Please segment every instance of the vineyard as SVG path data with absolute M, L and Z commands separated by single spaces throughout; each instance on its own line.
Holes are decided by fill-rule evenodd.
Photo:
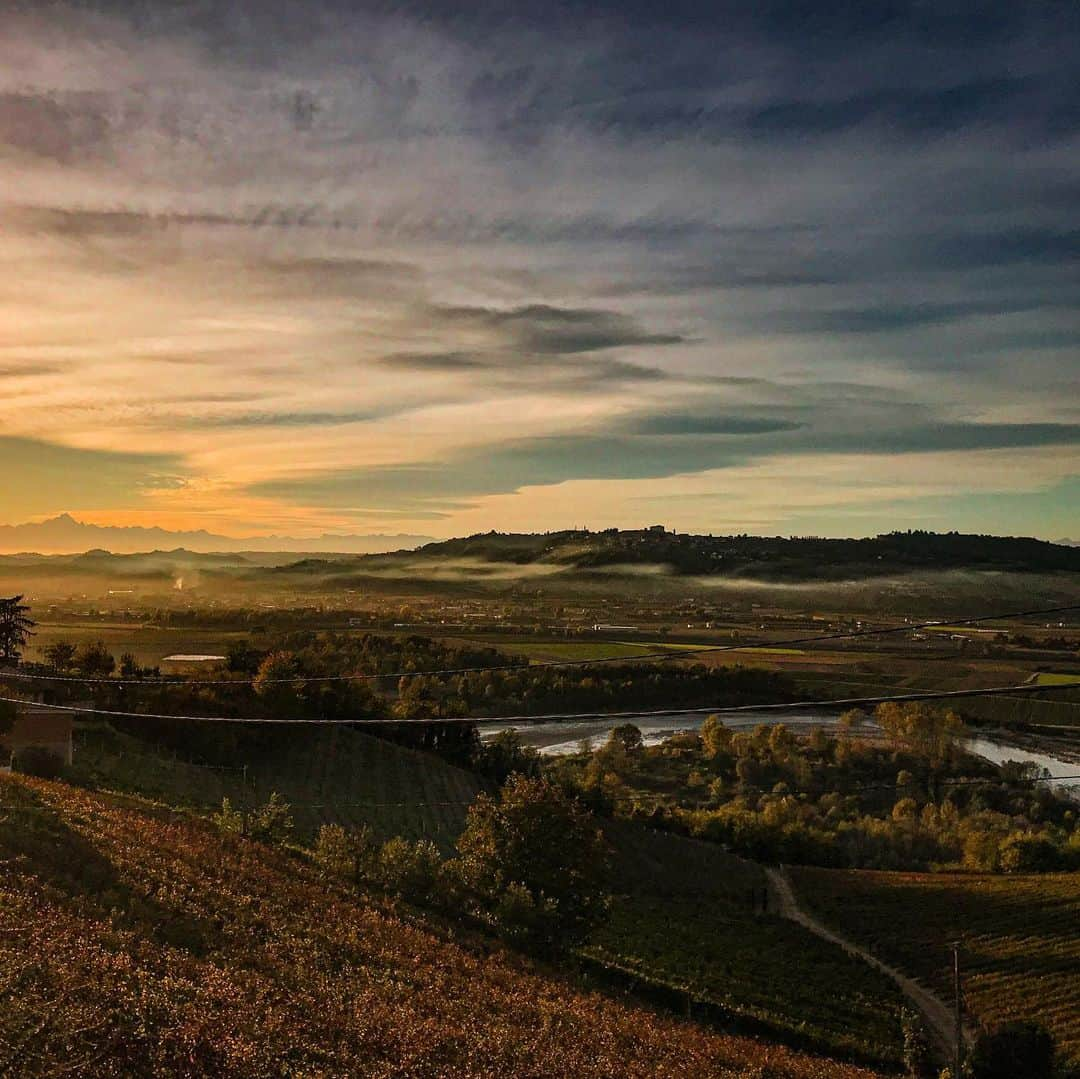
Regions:
M 791 922 L 754 912 L 766 879 L 758 865 L 726 854 L 716 846 L 623 824 L 607 829 L 616 851 L 617 898 L 611 921 L 595 934 L 584 954 L 650 984 L 683 990 L 690 1001 L 788 1040 L 835 1054 L 892 1064 L 899 1062 L 902 1041 L 900 1019 L 902 1000 L 891 981 Z
M 389 901 L 337 889 L 295 855 L 265 848 L 168 811 L 126 809 L 117 799 L 56 783 L 3 776 L 0 782 L 0 857 L 6 868 L 0 883 L 0 1074 L 40 1075 L 64 1072 L 100 1076 L 424 1076 L 770 1076 L 797 1079 L 854 1079 L 874 1073 L 744 1037 L 724 1035 L 589 991 L 484 939 L 430 920 Z
M 1053 1032 L 1061 1049 L 1074 1061 L 1080 1061 L 1080 873 L 1014 877 L 967 874 L 914 874 L 806 869 L 792 870 L 798 896 L 831 924 L 944 994 L 952 993 L 950 941 L 961 940 L 966 1007 L 973 1018 L 986 1026 L 1021 1018 L 1040 1021 Z
M 444 762 L 440 758 L 342 727 L 310 730 L 287 751 L 252 755 L 248 763 L 223 768 L 190 763 L 151 751 L 149 744 L 102 727 L 81 734 L 75 757 L 75 779 L 105 788 L 138 793 L 172 804 L 203 811 L 220 806 L 223 797 L 239 808 L 265 801 L 274 790 L 291 803 L 299 839 L 310 839 L 322 823 L 370 824 L 380 837 L 431 838 L 448 850 L 463 826 L 467 806 L 480 790 L 474 775 Z

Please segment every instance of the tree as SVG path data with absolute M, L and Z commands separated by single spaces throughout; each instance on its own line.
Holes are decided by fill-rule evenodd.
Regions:
M 730 753 L 732 745 L 733 734 L 731 730 L 724 725 L 722 720 L 717 715 L 709 715 L 701 727 L 701 735 L 705 757 L 713 759 L 724 753 Z
M 256 694 L 262 699 L 272 715 L 279 716 L 293 715 L 300 710 L 300 701 L 298 695 L 298 686 L 303 684 L 295 681 L 299 673 L 296 657 L 292 652 L 284 651 L 270 653 L 260 664 L 253 688 Z
M 33 628 L 36 624 L 28 615 L 30 608 L 22 603 L 24 597 L 20 594 L 9 598 L 0 598 L 0 662 L 17 663 L 21 657 L 21 652 L 33 634 Z
M 883 702 L 875 709 L 875 718 L 896 745 L 906 748 L 923 757 L 936 766 L 941 765 L 950 757 L 954 744 L 963 731 L 962 722 L 954 712 L 930 708 L 921 702 L 898 703 L 894 702 Z
M 641 748 L 643 744 L 642 733 L 636 725 L 628 723 L 613 727 L 609 735 L 609 742 L 619 741 L 628 754 Z
M 107 677 L 111 675 L 116 665 L 114 658 L 103 641 L 87 642 L 80 648 L 76 658 L 76 665 L 82 673 L 89 677 Z
M 1015 1021 L 1004 1024 L 993 1031 L 980 1034 L 972 1050 L 969 1062 L 973 1079 L 1050 1079 L 1054 1074 L 1056 1047 L 1052 1035 L 1040 1024 L 1028 1021 Z
M 478 896 L 499 928 L 533 947 L 550 950 L 575 944 L 606 917 L 610 900 L 607 895 L 608 847 L 588 810 L 554 784 L 542 778 L 512 776 L 496 800 L 482 793 L 470 809 L 465 830 L 457 841 L 464 881 Z M 524 934 L 520 923 L 511 924 L 513 911 L 528 915 Z M 504 897 L 512 894 L 515 900 L 508 907 Z
M 516 729 L 507 729 L 498 733 L 488 741 L 477 746 L 472 757 L 473 768 L 500 784 L 504 783 L 513 773 L 532 776 L 539 774 L 540 760 L 538 752 L 534 748 L 524 744 Z
M 47 646 L 43 651 L 44 658 L 49 665 L 58 671 L 66 671 L 71 669 L 75 664 L 77 649 L 75 645 L 66 641 L 59 641 Z

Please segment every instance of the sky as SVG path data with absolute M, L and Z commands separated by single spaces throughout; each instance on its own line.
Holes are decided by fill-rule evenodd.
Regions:
M 532 5 L 253 0 L 5 1 L 0 16 L 0 525 L 68 512 L 93 523 L 199 528 L 232 535 L 403 532 L 433 535 L 653 524 L 714 533 L 862 535 L 906 527 L 1080 538 L 1080 7 L 1074 3 L 558 3 Z

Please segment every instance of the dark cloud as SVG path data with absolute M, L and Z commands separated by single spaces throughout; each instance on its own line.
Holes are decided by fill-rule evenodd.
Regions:
M 431 309 L 434 320 L 448 327 L 489 332 L 508 347 L 527 353 L 567 355 L 630 346 L 662 346 L 682 343 L 685 339 L 681 335 L 647 332 L 633 318 L 617 312 L 592 309 L 559 307 L 543 304 L 532 304 L 506 309 L 482 307 L 444 306 Z
M 180 427 L 196 429 L 270 427 L 328 427 L 370 422 L 392 414 L 373 411 L 350 411 L 344 412 L 322 411 L 298 411 L 294 412 L 251 412 L 235 414 L 224 414 L 174 417 L 168 422 Z M 161 417 L 155 417 L 155 423 L 161 423 Z
M 405 352 L 391 354 L 381 358 L 380 362 L 390 367 L 415 371 L 465 371 L 485 368 L 489 365 L 475 355 L 459 352 Z
M 866 454 L 905 454 L 1080 444 L 1080 425 L 927 423 L 885 430 L 860 428 L 850 432 L 802 430 L 799 425 L 730 417 L 710 428 L 685 416 L 673 415 L 618 423 L 641 434 L 609 432 L 525 439 L 450 455 L 445 461 L 324 473 L 257 484 L 251 489 L 254 494 L 285 499 L 309 506 L 418 507 L 443 511 L 462 508 L 481 496 L 514 492 L 528 486 L 557 484 L 568 480 L 649 479 L 736 466 L 779 454 L 861 453 Z
M 798 430 L 803 424 L 789 420 L 746 415 L 678 413 L 659 413 L 633 421 L 630 426 L 636 433 L 648 435 L 756 435 Z

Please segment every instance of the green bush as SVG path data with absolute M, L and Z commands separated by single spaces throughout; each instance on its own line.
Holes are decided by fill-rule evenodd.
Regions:
M 394 837 L 385 843 L 378 854 L 375 870 L 377 880 L 386 889 L 418 902 L 429 902 L 437 895 L 442 873 L 442 858 L 436 845 L 427 839 L 412 843 L 401 837 Z
M 324 824 L 319 830 L 314 855 L 316 862 L 328 872 L 357 882 L 372 875 L 378 851 L 371 827 L 365 824 L 358 827 L 347 829 L 337 824 Z

